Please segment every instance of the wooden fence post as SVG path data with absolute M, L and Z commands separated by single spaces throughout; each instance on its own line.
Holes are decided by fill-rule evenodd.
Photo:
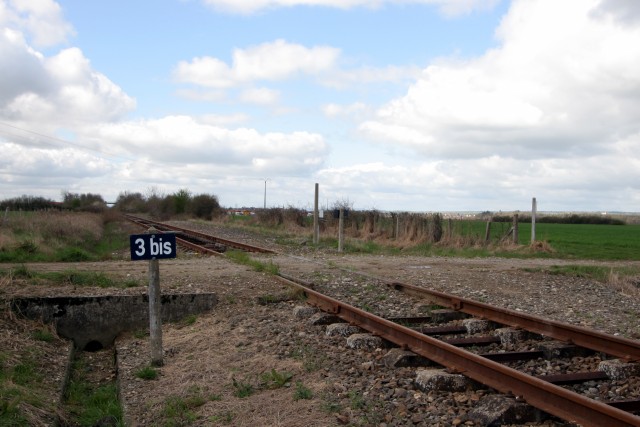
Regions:
M 518 214 L 514 214 L 513 223 L 513 243 L 517 245 L 519 241 L 518 224 Z
M 485 243 L 488 243 L 490 239 L 491 220 L 488 220 L 486 224 L 485 233 Z

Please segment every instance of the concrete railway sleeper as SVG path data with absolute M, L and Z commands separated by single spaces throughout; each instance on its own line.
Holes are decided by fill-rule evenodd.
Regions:
M 551 382 L 525 374 L 484 357 L 461 349 L 453 345 L 428 336 L 412 329 L 374 315 L 305 287 L 283 276 L 281 280 L 301 288 L 305 293 L 310 304 L 345 321 L 368 331 L 402 348 L 413 352 L 503 393 L 511 394 L 542 410 L 566 420 L 584 425 L 603 426 L 640 426 L 640 417 L 607 404 L 590 399 L 556 385 Z

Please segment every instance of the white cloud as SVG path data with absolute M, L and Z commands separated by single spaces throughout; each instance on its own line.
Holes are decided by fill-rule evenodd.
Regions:
M 210 114 L 200 117 L 200 121 L 204 124 L 215 126 L 231 126 L 236 125 L 242 123 L 246 123 L 249 119 L 249 115 L 242 113 L 235 113 L 237 114 L 221 115 Z
M 321 109 L 324 115 L 331 118 L 336 117 L 358 117 L 369 113 L 370 108 L 365 104 L 361 102 L 357 102 L 349 105 L 342 105 L 333 103 L 324 105 Z
M 62 178 L 80 178 L 104 175 L 112 171 L 112 166 L 105 160 L 96 156 L 69 147 L 61 149 L 50 149 L 26 147 L 11 142 L 0 142 L 0 150 L 3 154 L 0 164 L 0 176 L 21 179 L 40 177 L 44 180 Z
M 287 133 L 275 132 L 262 133 L 250 128 L 225 129 L 248 121 L 248 116 L 243 113 L 220 115 L 205 114 L 198 118 L 186 116 L 169 116 L 153 120 L 123 121 L 124 115 L 135 107 L 135 101 L 104 75 L 93 68 L 88 58 L 77 48 L 68 48 L 47 56 L 30 46 L 25 36 L 24 21 L 12 18 L 17 28 L 4 28 L 0 34 L 0 69 L 5 70 L 0 86 L 0 182 L 11 184 L 10 197 L 35 186 L 38 192 L 54 198 L 62 188 L 79 191 L 116 193 L 122 189 L 136 188 L 141 183 L 185 186 L 197 188 L 207 187 L 229 175 L 240 177 L 267 176 L 307 176 L 322 167 L 329 153 L 328 146 L 321 135 L 304 131 Z M 224 75 L 225 65 L 218 68 L 221 80 L 234 84 L 249 79 L 281 79 L 297 73 L 313 73 L 331 65 L 337 53 L 334 49 L 321 47 L 307 49 L 301 46 L 278 41 L 235 52 L 234 68 Z M 276 90 L 247 87 L 240 94 L 246 102 L 274 103 L 279 95 Z M 226 95 L 222 90 L 181 93 L 198 100 L 224 99 Z M 0 20 L 8 23 L 6 3 L 0 3 Z M 276 66 L 265 63 L 271 56 L 279 61 Z M 264 68 L 253 73 L 249 68 L 256 64 Z M 57 139 L 52 135 L 66 135 L 70 140 Z M 225 84 L 210 84 L 214 89 Z
M 417 211 L 498 210 L 529 210 L 532 197 L 537 197 L 540 210 L 578 210 L 586 206 L 592 210 L 624 210 L 637 202 L 640 185 L 640 162 L 639 158 L 640 134 L 625 145 L 616 148 L 611 155 L 570 159 L 540 159 L 532 160 L 507 158 L 495 155 L 477 159 L 457 159 L 437 161 L 426 161 L 414 166 L 378 162 L 323 169 L 315 175 L 321 184 L 322 197 L 332 201 L 349 196 L 356 209 L 384 208 L 393 210 L 398 208 Z M 625 150 L 625 156 L 620 156 L 618 150 Z
M 611 143 L 640 129 L 640 110 L 635 108 L 640 100 L 640 75 L 636 72 L 640 59 L 640 26 L 618 26 L 616 21 L 594 15 L 596 0 L 557 1 L 514 1 L 497 32 L 502 45 L 479 58 L 466 61 L 442 60 L 426 68 L 418 81 L 413 84 L 406 95 L 389 103 L 378 111 L 376 119 L 361 124 L 361 130 L 375 139 L 410 146 L 431 158 L 457 158 L 484 157 L 496 154 L 506 157 L 524 158 L 565 157 L 606 152 Z
M 246 48 L 234 50 L 231 66 L 216 58 L 208 57 L 196 57 L 191 62 L 181 61 L 174 70 L 174 77 L 179 82 L 196 84 L 202 86 L 216 88 L 230 88 L 249 82 L 263 80 L 267 81 L 280 80 L 300 74 L 315 74 L 330 69 L 334 66 L 340 52 L 338 49 L 326 46 L 318 46 L 310 48 L 297 44 L 289 43 L 283 40 L 276 41 Z
M 320 80 L 324 85 L 341 89 L 349 88 L 355 85 L 365 85 L 375 83 L 393 83 L 413 81 L 420 77 L 422 71 L 419 67 L 410 65 L 402 67 L 392 65 L 380 68 L 365 66 L 359 68 L 334 70 L 321 76 Z
M 65 21 L 59 4 L 51 0 L 7 0 L 0 2 L 0 27 L 14 29 L 19 28 L 24 31 L 36 46 L 43 47 L 53 46 L 62 42 L 66 41 L 67 37 L 73 35 L 74 31 L 71 25 Z
M 268 105 L 276 103 L 279 98 L 279 92 L 277 91 L 266 88 L 251 88 L 253 89 L 248 89 L 242 92 L 240 96 L 240 100 L 247 103 L 262 105 Z
M 300 6 L 312 6 L 329 7 L 343 9 L 349 9 L 358 7 L 377 8 L 381 7 L 386 4 L 415 4 L 436 5 L 444 14 L 452 16 L 469 13 L 475 10 L 493 7 L 500 0 L 244 0 L 240 1 L 236 0 L 203 0 L 204 3 L 218 10 L 234 13 L 249 14 L 265 9 Z
M 148 159 L 159 164 L 169 163 L 190 164 L 189 172 L 198 165 L 205 165 L 210 171 L 214 168 L 241 175 L 261 174 L 267 172 L 288 175 L 307 174 L 322 166 L 328 153 L 328 146 L 320 135 L 306 132 L 278 133 L 261 133 L 249 128 L 228 129 L 197 121 L 189 116 L 169 116 L 161 119 L 107 124 L 88 129 L 86 138 L 123 157 L 135 156 Z
M 0 150 L 7 156 L 0 156 L 0 182 L 10 187 L 4 197 L 20 196 L 28 188 L 38 187 L 37 194 L 56 199 L 62 189 L 78 192 L 98 192 L 108 199 L 113 199 L 123 190 L 138 191 L 153 186 L 160 186 L 171 191 L 186 187 L 195 192 L 210 192 L 226 198 L 225 203 L 233 203 L 241 198 L 236 189 L 225 190 L 220 183 L 226 180 L 234 181 L 237 189 L 243 187 L 242 180 L 261 180 L 264 176 L 299 180 L 309 176 L 322 167 L 329 153 L 328 146 L 320 135 L 306 132 L 278 133 L 262 133 L 250 128 L 226 129 L 210 123 L 243 120 L 238 116 L 221 117 L 205 116 L 202 122 L 186 116 L 171 116 L 156 120 L 96 124 L 91 126 L 77 127 L 76 142 L 70 145 L 58 140 L 51 140 L 49 144 L 38 147 L 23 138 L 9 137 L 10 141 L 0 143 Z
M 50 90 L 51 80 L 43 66 L 43 56 L 29 47 L 24 39 L 22 33 L 12 30 L 8 28 L 4 28 L 0 33 L 0 52 L 2 52 L 0 59 L 0 66 L 3 71 L 3 75 L 0 81 L 0 107 L 5 103 L 26 92 L 34 92 L 45 93 Z
M 0 34 L 0 48 L 7 53 L 0 56 L 0 67 L 3 71 L 3 77 L 0 81 L 0 119 L 15 123 L 28 123 L 32 129 L 51 130 L 57 127 L 71 126 L 78 123 L 117 119 L 135 107 L 135 101 L 127 95 L 104 75 L 92 69 L 90 64 L 79 49 L 75 48 L 64 49 L 54 56 L 47 57 L 36 51 L 26 43 L 22 33 L 5 28 Z
M 193 101 L 204 102 L 218 102 L 222 101 L 226 99 L 226 93 L 221 90 L 183 89 L 179 89 L 175 91 L 175 95 L 182 98 Z

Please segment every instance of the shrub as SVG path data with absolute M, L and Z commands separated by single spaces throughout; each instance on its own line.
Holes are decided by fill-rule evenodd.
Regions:
M 197 218 L 201 218 L 206 220 L 210 220 L 214 217 L 220 215 L 222 211 L 218 200 L 216 196 L 204 194 L 200 194 L 192 198 L 189 208 L 189 212 Z

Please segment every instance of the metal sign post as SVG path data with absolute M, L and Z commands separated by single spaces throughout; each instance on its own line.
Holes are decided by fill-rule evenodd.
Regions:
M 176 239 L 175 234 L 165 234 L 160 232 L 153 227 L 147 230 L 146 234 L 134 235 L 130 235 L 131 260 L 149 260 L 149 288 L 148 292 L 149 302 L 150 335 L 151 355 L 151 364 L 154 366 L 163 366 L 161 307 L 161 297 L 159 263 L 159 258 L 176 258 Z

